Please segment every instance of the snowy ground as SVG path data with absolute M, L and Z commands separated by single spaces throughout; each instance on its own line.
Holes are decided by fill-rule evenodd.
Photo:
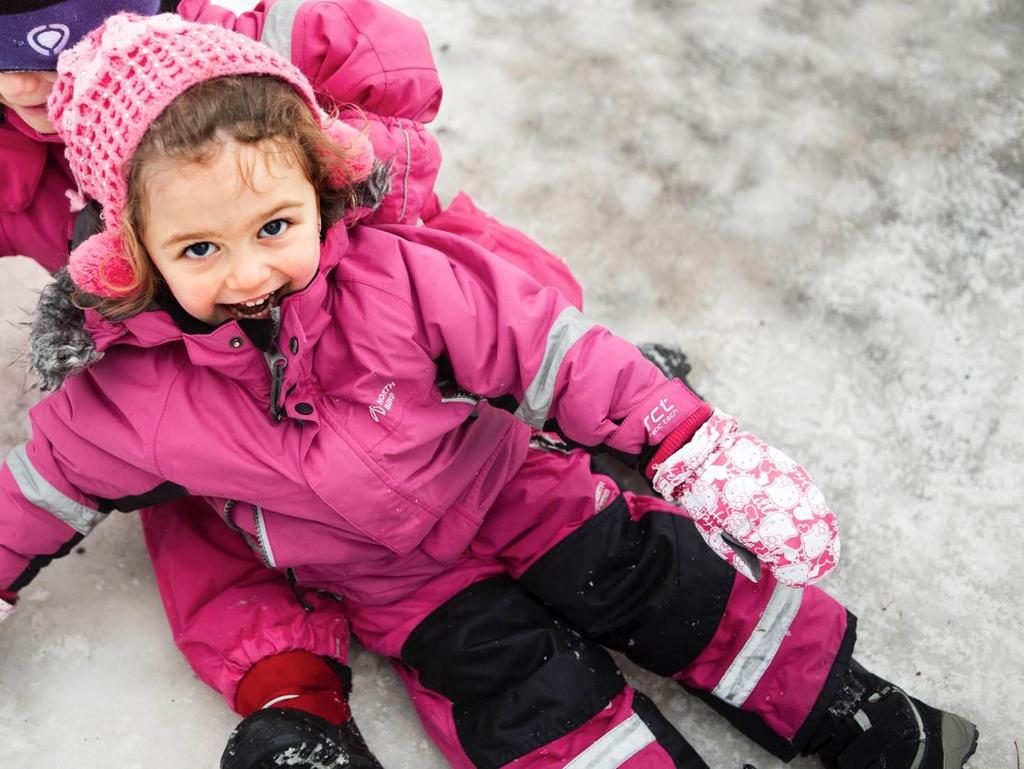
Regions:
M 590 313 L 632 339 L 670 341 L 684 347 L 696 363 L 695 384 L 706 396 L 806 463 L 842 518 L 845 563 L 825 584 L 860 617 L 859 659 L 917 694 L 977 721 L 983 737 L 972 767 L 1013 769 L 1024 740 L 1024 631 L 1019 537 L 1024 457 L 1024 249 L 1022 243 L 1024 9 L 1010 0 L 904 2 L 777 0 L 517 0 L 402 0 L 397 5 L 425 21 L 448 92 L 437 130 L 447 151 L 442 190 L 469 189 L 483 207 L 520 226 L 566 258 L 584 285 Z M 0 765 L 6 769 L 206 769 L 214 767 L 235 716 L 191 675 L 168 638 L 136 520 L 126 516 L 107 522 L 78 553 L 47 569 L 26 593 L 17 616 L 0 629 Z M 387 664 L 357 653 L 354 707 L 360 724 L 387 769 L 439 769 L 445 764 L 427 741 Z M 0 350 L 13 364 L 0 370 L 0 396 L 10 404 L 0 427 L 3 448 L 25 439 L 24 334 L 16 325 L 43 277 L 31 263 L 5 259 Z M 715 769 L 781 766 L 670 684 L 630 671 Z

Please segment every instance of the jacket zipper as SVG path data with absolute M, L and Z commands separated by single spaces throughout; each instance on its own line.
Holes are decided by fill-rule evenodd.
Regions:
M 280 319 L 280 307 L 272 307 L 270 311 L 273 325 L 271 349 L 264 354 L 270 373 L 270 392 L 269 413 L 273 420 L 278 423 L 282 421 L 285 415 L 283 408 L 280 404 L 281 394 L 287 361 L 286 357 L 279 352 L 277 341 L 279 333 Z
M 267 535 L 265 523 L 261 507 L 257 505 L 252 505 L 255 525 L 257 548 L 266 566 L 277 568 L 269 543 L 269 539 Z
M 265 354 L 271 374 L 270 399 L 269 412 L 273 420 L 278 423 L 284 419 L 284 408 L 279 404 L 280 400 L 287 360 L 283 355 L 278 352 Z
M 285 415 L 283 407 L 280 403 L 287 360 L 278 347 L 278 339 L 280 328 L 280 307 L 272 307 L 270 311 L 273 325 L 271 347 L 264 355 L 270 371 L 270 384 L 269 413 L 275 422 L 281 422 Z M 255 541 L 256 547 L 263 561 L 267 566 L 276 567 L 269 541 L 261 507 L 253 504 L 253 512 L 256 532 Z M 288 567 L 286 571 L 287 579 L 296 598 L 306 612 L 311 612 L 315 609 L 298 590 L 297 581 L 293 568 Z M 224 507 L 225 517 L 231 527 L 238 529 L 229 516 L 235 504 L 234 500 L 228 500 Z
M 242 530 L 234 523 L 233 509 L 236 503 L 236 501 L 232 499 L 227 499 L 223 508 L 223 517 L 230 529 L 237 532 Z
M 254 515 L 257 533 L 254 543 L 262 559 L 266 565 L 272 565 L 268 556 L 269 550 L 263 541 L 266 536 L 265 525 L 262 518 L 262 509 L 254 505 Z M 307 613 L 314 612 L 314 608 L 299 590 L 297 580 L 294 570 L 290 567 L 285 571 L 291 589 L 299 603 Z M 233 521 L 233 510 L 236 504 L 236 500 L 228 499 L 225 503 L 223 508 L 225 520 L 232 530 L 243 532 Z

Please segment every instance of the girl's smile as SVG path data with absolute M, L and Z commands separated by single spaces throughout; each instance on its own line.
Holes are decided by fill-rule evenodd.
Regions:
M 253 300 L 237 303 L 230 308 L 239 318 L 258 318 L 267 316 L 272 305 L 275 294 L 271 293 Z
M 198 319 L 214 325 L 230 319 L 265 318 L 286 295 L 305 287 L 316 273 L 320 255 L 318 202 L 316 192 L 299 165 L 269 142 L 252 145 L 226 140 L 214 158 L 201 163 L 161 158 L 148 163 L 142 187 L 144 219 L 141 240 L 169 289 L 184 309 Z

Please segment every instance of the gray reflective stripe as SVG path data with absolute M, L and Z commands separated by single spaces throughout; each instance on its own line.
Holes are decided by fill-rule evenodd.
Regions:
M 714 696 L 736 707 L 742 706 L 760 680 L 781 646 L 801 605 L 803 591 L 778 584 L 775 589 L 757 625 L 732 663 L 712 692 Z
M 517 410 L 515 416 L 535 428 L 541 428 L 547 420 L 553 396 L 556 379 L 564 359 L 570 349 L 594 324 L 589 321 L 574 307 L 567 307 L 557 317 L 549 330 L 544 355 L 536 376 L 525 392 L 524 399 Z
M 266 17 L 260 42 L 291 61 L 292 57 L 292 33 L 294 26 L 294 20 L 300 8 L 306 0 L 279 0 L 271 8 Z
M 923 761 L 927 736 L 922 718 L 914 702 L 907 694 L 897 687 L 893 687 L 906 698 L 907 703 L 915 717 L 919 733 L 918 742 L 918 748 L 910 769 L 919 769 Z M 963 756 L 955 756 L 956 762 L 962 765 Z M 954 766 L 954 763 L 949 763 L 950 768 Z
M 258 506 L 254 506 L 254 513 L 257 532 L 257 539 L 259 544 L 259 548 L 263 555 L 268 566 L 275 567 L 277 566 L 275 557 L 272 550 L 267 532 L 262 509 Z
M 405 128 L 401 128 L 404 137 L 406 152 L 406 161 L 403 182 L 403 197 L 402 206 L 398 220 L 399 223 L 402 223 L 406 215 L 408 196 L 408 184 L 411 167 L 411 145 L 409 135 Z
M 38 473 L 30 461 L 25 448 L 26 443 L 13 448 L 8 457 L 7 464 L 23 496 L 32 504 L 47 511 L 82 535 L 87 535 L 107 515 L 73 500 L 54 487 Z
M 630 718 L 615 727 L 599 739 L 566 765 L 564 769 L 614 769 L 620 766 L 642 749 L 657 740 L 654 735 L 638 715 L 634 714 Z

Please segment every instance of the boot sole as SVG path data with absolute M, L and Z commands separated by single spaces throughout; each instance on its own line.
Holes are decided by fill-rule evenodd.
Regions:
M 961 717 L 949 712 L 931 708 L 916 701 L 899 688 L 894 686 L 893 690 L 905 698 L 917 721 L 920 737 L 920 746 L 910 769 L 919 769 L 926 757 L 926 731 L 919 703 L 930 712 L 930 719 L 939 721 L 938 727 L 941 735 L 942 761 L 941 769 L 963 769 L 966 762 L 975 751 L 977 746 L 978 730 L 974 724 Z
M 954 714 L 943 712 L 941 728 L 943 755 L 943 769 L 962 769 L 967 760 L 973 755 L 977 747 L 977 742 L 979 734 L 976 725 Z

